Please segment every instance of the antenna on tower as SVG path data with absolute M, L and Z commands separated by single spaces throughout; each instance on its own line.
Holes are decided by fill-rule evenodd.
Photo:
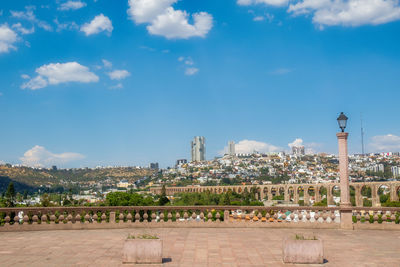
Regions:
M 364 133 L 363 126 L 362 113 L 360 114 L 361 126 L 361 142 L 362 150 L 362 154 L 363 156 L 365 152 L 364 149 Z

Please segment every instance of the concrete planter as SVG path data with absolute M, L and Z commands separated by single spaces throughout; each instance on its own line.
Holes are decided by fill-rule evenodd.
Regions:
M 123 251 L 123 263 L 149 264 L 162 264 L 162 239 L 126 239 L 124 244 Z
M 286 263 L 309 264 L 321 264 L 324 262 L 323 257 L 323 243 L 321 239 L 313 240 L 296 240 L 292 238 L 286 238 L 283 242 L 283 262 Z

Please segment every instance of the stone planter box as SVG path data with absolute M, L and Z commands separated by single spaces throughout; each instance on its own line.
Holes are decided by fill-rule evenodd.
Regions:
M 321 239 L 313 240 L 297 240 L 293 238 L 286 238 L 283 242 L 283 262 L 286 263 L 309 264 L 321 264 L 324 262 L 323 255 L 323 243 Z
M 162 264 L 162 239 L 126 239 L 124 244 L 123 251 L 123 263 L 148 264 Z

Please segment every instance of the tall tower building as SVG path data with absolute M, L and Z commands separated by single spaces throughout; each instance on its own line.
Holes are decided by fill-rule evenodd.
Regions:
M 229 141 L 228 144 L 228 153 L 230 156 L 234 156 L 235 154 L 235 142 L 233 141 Z
M 305 150 L 304 146 L 292 146 L 292 151 L 293 155 L 305 155 Z
M 202 136 L 196 136 L 191 143 L 191 151 L 192 161 L 205 161 L 205 138 Z

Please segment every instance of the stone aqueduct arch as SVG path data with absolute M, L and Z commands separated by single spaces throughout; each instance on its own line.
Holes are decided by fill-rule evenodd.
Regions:
M 176 193 L 187 192 L 209 192 L 218 194 L 228 192 L 228 190 L 238 193 L 243 193 L 247 187 L 247 192 L 251 192 L 251 189 L 255 187 L 259 199 L 267 199 L 271 200 L 274 196 L 283 194 L 285 202 L 293 201 L 294 203 L 298 203 L 300 196 L 299 192 L 303 190 L 304 196 L 303 195 L 304 205 L 310 205 L 310 196 L 309 192 L 314 192 L 315 201 L 317 202 L 321 201 L 324 197 L 321 193 L 321 189 L 326 189 L 326 196 L 328 205 L 334 205 L 333 192 L 334 187 L 341 185 L 338 183 L 325 183 L 323 184 L 282 184 L 260 185 L 247 185 L 225 186 L 198 186 L 176 187 L 167 187 L 166 190 L 167 195 L 172 195 Z M 378 206 L 380 202 L 378 191 L 380 187 L 384 186 L 389 189 L 391 201 L 399 201 L 400 180 L 393 182 L 372 182 L 352 183 L 348 184 L 355 189 L 355 203 L 357 207 L 363 207 L 363 198 L 361 191 L 364 186 L 370 187 L 371 189 L 372 206 Z M 161 188 L 150 188 L 151 193 L 161 194 Z

